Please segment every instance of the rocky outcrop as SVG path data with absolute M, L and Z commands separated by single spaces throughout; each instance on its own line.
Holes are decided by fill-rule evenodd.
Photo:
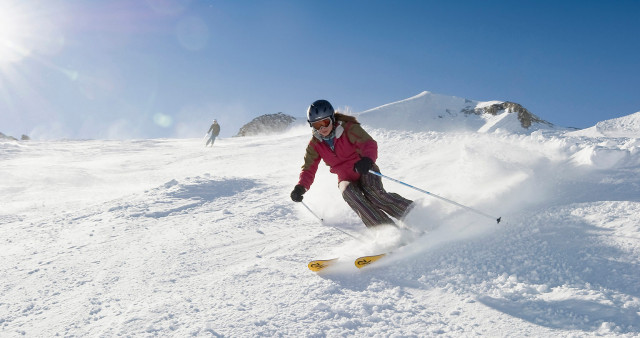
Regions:
M 0 140 L 8 140 L 17 141 L 18 139 L 12 136 L 7 135 L 1 132 L 0 133 Z M 30 140 L 30 137 L 26 135 L 23 134 L 19 140 L 26 141 Z
M 235 136 L 250 136 L 276 134 L 281 133 L 288 129 L 290 125 L 296 121 L 296 118 L 280 112 L 276 114 L 268 114 L 257 117 L 250 122 L 241 127 L 237 135 Z
M 477 108 L 470 106 L 463 109 L 462 112 L 466 114 L 474 114 L 478 115 L 485 114 L 489 114 L 494 116 L 501 112 L 516 113 L 522 127 L 528 129 L 534 123 L 538 123 L 553 126 L 553 124 L 540 118 L 533 114 L 521 105 L 517 103 L 506 101 L 507 102 L 496 103 L 485 107 Z
M 0 140 L 12 140 L 16 141 L 18 140 L 14 137 L 6 135 L 0 132 Z
M 0 140 L 8 140 L 17 141 L 18 139 L 12 136 L 6 135 L 4 133 L 0 132 Z M 30 140 L 30 137 L 28 136 L 23 134 L 20 140 L 25 141 Z

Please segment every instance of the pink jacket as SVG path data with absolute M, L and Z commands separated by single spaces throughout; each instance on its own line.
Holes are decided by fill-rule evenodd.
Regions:
M 336 114 L 336 122 L 337 126 L 335 131 L 334 150 L 331 150 L 328 144 L 316 136 L 312 138 L 307 147 L 303 165 L 298 184 L 303 185 L 308 191 L 313 182 L 321 158 L 330 168 L 330 172 L 338 175 L 338 182 L 345 181 L 359 181 L 360 175 L 353 170 L 354 165 L 362 157 L 368 157 L 375 163 L 377 156 L 377 142 L 352 118 L 345 121 L 343 115 Z

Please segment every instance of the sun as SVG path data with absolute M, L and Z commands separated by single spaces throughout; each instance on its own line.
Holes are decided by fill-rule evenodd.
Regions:
M 38 11 L 28 7 L 25 2 L 8 0 L 4 0 L 0 2 L 0 64 L 7 63 L 18 62 L 30 56 L 40 43 L 42 34 L 39 33 L 45 33 L 41 22 L 37 16 Z
M 24 42 L 27 35 L 27 24 L 24 20 L 24 17 L 15 3 L 3 2 L 0 5 L 0 62 L 14 62 L 19 61 L 30 54 L 30 51 Z

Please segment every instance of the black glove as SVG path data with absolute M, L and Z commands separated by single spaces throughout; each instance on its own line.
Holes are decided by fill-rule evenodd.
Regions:
M 359 161 L 355 163 L 354 167 L 354 171 L 362 175 L 368 173 L 370 169 L 371 169 L 373 165 L 373 161 L 370 158 L 366 157 L 362 157 Z
M 303 195 L 306 191 L 306 189 L 301 185 L 296 185 L 291 193 L 291 199 L 295 202 L 301 202 L 303 199 Z

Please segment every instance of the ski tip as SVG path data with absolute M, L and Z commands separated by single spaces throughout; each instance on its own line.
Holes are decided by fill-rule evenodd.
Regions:
M 311 262 L 313 263 L 309 263 L 308 266 L 309 270 L 316 272 L 318 272 L 327 267 L 322 264 L 316 263 Z
M 335 259 L 322 260 L 318 260 L 312 261 L 308 263 L 308 268 L 312 271 L 317 272 L 321 271 L 330 266 L 338 260 L 338 258 L 333 258 Z
M 360 269 L 380 259 L 385 256 L 386 256 L 386 253 L 381 254 L 372 256 L 365 256 L 357 258 L 354 262 L 355 266 Z

